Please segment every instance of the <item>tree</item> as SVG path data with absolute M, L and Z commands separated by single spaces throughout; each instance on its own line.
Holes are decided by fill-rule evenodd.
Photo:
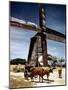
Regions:
M 64 60 L 62 56 L 61 59 L 58 61 L 62 64 L 63 61 L 64 63 Z

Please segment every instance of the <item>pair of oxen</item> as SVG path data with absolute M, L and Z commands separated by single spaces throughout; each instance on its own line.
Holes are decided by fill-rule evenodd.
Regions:
M 27 67 L 25 68 L 24 77 L 25 77 L 25 79 L 27 79 L 28 80 L 28 78 L 30 77 L 32 81 L 33 80 L 33 77 L 35 77 L 38 76 L 41 77 L 43 83 L 43 77 L 44 75 L 47 75 L 47 80 L 49 80 L 50 73 L 53 73 L 53 67 L 50 66 L 49 68 L 47 65 L 46 67 Z M 40 79 L 39 80 L 40 80 Z M 40 81 L 39 82 L 40 82 Z

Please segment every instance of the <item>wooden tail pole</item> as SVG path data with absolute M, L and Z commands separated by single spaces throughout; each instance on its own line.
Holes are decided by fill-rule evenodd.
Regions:
M 41 4 L 39 7 L 39 24 L 41 29 L 42 37 L 41 36 L 42 41 L 41 44 L 42 42 L 42 46 L 43 58 L 43 64 L 45 67 L 48 63 L 47 58 L 47 46 L 46 33 L 46 25 L 45 14 L 45 10 L 43 6 Z

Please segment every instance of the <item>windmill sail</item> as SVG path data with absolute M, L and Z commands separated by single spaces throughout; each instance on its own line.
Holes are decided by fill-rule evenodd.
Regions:
M 41 32 L 41 31 L 40 27 L 36 24 L 35 23 L 27 22 L 23 20 L 18 19 L 14 17 L 10 17 L 10 25 L 13 26 L 24 28 L 26 28 L 28 30 L 36 31 L 37 32 Z M 52 29 L 46 27 L 46 37 L 47 39 L 59 42 L 65 43 L 66 36 L 63 34 Z

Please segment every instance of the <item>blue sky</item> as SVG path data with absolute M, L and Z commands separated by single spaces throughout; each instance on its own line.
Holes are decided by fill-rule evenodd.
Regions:
M 29 30 L 28 30 L 20 28 L 10 26 L 10 59 L 17 58 L 23 58 L 27 59 L 28 55 L 30 42 L 30 38 L 36 34 L 37 33 Z M 44 5 L 46 12 L 45 11 L 46 17 L 46 26 L 50 28 L 60 32 L 64 34 L 65 34 L 65 15 L 66 17 L 65 12 L 65 5 L 56 5 L 48 4 L 44 4 Z M 38 6 L 40 5 L 33 3 L 32 4 L 30 3 L 14 2 L 11 2 L 10 5 L 10 16 L 13 16 L 23 20 L 30 21 L 39 25 L 39 18 L 38 14 L 39 16 L 38 10 L 39 10 Z M 48 53 L 58 57 L 61 58 L 61 57 L 65 58 L 65 44 L 49 40 L 47 40 L 47 43 Z

